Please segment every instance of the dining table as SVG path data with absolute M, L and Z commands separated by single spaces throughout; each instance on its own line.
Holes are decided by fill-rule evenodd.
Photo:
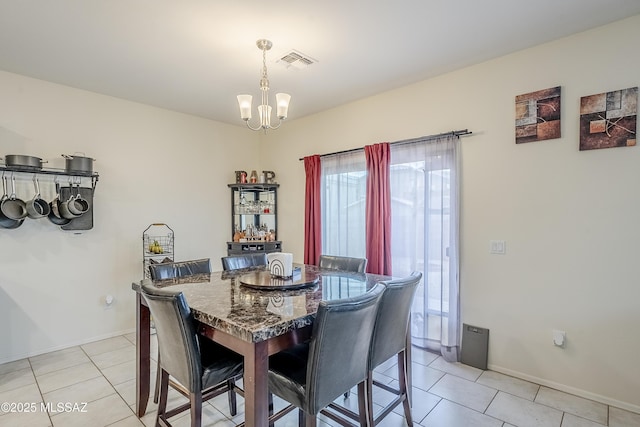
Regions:
M 269 424 L 268 391 L 268 360 L 270 355 L 291 347 L 310 338 L 314 319 L 321 301 L 353 297 L 368 291 L 379 281 L 390 280 L 390 276 L 321 269 L 312 265 L 294 264 L 294 276 L 290 278 L 271 277 L 267 267 L 262 266 L 230 271 L 221 271 L 204 274 L 154 281 L 154 286 L 167 287 L 183 293 L 192 312 L 200 334 L 244 356 L 243 384 L 245 404 L 244 424 L 248 427 L 265 427 Z M 151 332 L 151 316 L 145 300 L 141 293 L 141 282 L 134 282 L 131 287 L 136 293 L 136 415 L 141 418 L 145 413 L 150 394 Z

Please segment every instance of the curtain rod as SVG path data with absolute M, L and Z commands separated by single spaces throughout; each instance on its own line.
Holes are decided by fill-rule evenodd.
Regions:
M 437 134 L 426 136 L 410 139 L 391 142 L 388 144 L 393 145 L 397 144 L 400 145 L 407 144 L 426 141 L 439 138 L 446 136 L 463 136 L 472 134 L 472 132 L 467 129 L 458 130 Z M 326 157 L 340 154 L 344 154 L 363 150 L 365 149 L 362 147 L 357 148 L 334 152 L 331 153 L 321 154 L 320 157 Z M 304 158 L 299 158 L 300 162 L 304 160 Z

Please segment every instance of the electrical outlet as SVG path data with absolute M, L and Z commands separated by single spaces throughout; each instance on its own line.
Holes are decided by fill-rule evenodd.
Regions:
M 108 294 L 109 295 L 106 295 L 104 300 L 105 306 L 107 309 L 111 308 L 113 304 L 115 301 L 114 297 L 112 295 Z
M 566 331 L 554 330 L 552 331 L 553 341 L 554 345 L 560 347 L 564 347 L 566 338 Z

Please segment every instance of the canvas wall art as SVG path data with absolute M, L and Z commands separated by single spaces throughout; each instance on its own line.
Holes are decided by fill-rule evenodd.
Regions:
M 516 96 L 515 102 L 516 114 L 515 132 L 517 144 L 529 142 L 559 138 L 561 137 L 561 86 L 550 88 Z
M 580 107 L 580 151 L 585 150 L 629 146 L 636 146 L 637 121 L 638 87 L 625 89 L 582 97 Z

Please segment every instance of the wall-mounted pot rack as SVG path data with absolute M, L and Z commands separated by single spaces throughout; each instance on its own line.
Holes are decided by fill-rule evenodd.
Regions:
M 96 172 L 70 172 L 64 169 L 47 168 L 39 169 L 33 169 L 14 167 L 0 166 L 0 171 L 7 173 L 15 173 L 37 175 L 47 175 L 62 176 L 74 178 L 91 178 L 92 188 L 94 190 L 99 179 L 99 174 Z
M 33 180 L 37 185 L 37 177 L 43 178 L 50 175 L 59 192 L 61 200 L 67 200 L 74 194 L 84 199 L 88 204 L 89 208 L 81 215 L 61 223 L 52 219 L 51 214 L 48 217 L 49 221 L 56 225 L 59 225 L 62 230 L 75 231 L 89 230 L 93 228 L 93 196 L 100 175 L 96 172 L 69 171 L 65 169 L 45 168 L 34 168 L 15 166 L 8 166 L 4 165 L 0 167 L 0 176 L 9 177 L 24 181 Z M 3 224 L 0 230 L 18 228 L 25 219 L 21 219 L 17 225 L 13 224 L 9 226 Z M 91 188 L 83 187 L 82 183 L 87 180 L 91 180 Z M 57 187 L 61 184 L 68 178 L 68 186 Z M 59 181 L 59 177 L 66 177 L 61 180 Z M 63 219 L 58 216 L 58 220 Z M 72 190 L 75 186 L 76 190 Z

